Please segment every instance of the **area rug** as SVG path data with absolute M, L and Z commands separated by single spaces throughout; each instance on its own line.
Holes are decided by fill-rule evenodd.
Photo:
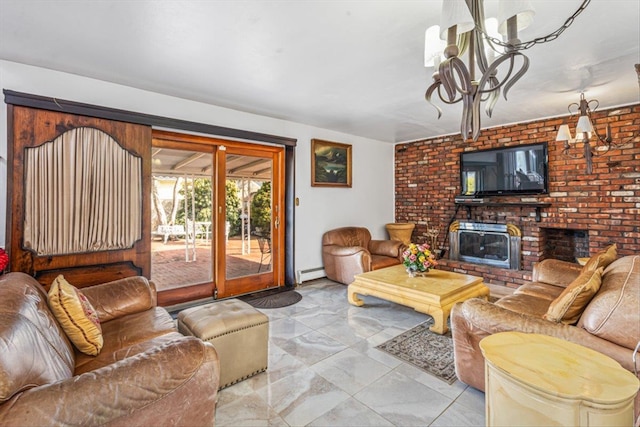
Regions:
M 427 321 L 376 347 L 377 348 L 386 352 L 450 384 L 456 381 L 454 364 L 453 345 L 450 331 L 443 335 L 436 334 L 428 329 L 433 323 L 433 319 L 429 318 Z
M 298 302 L 302 299 L 302 295 L 293 290 L 275 290 L 271 291 L 266 291 L 238 298 L 240 299 L 256 308 L 267 309 L 280 308 L 292 305 Z

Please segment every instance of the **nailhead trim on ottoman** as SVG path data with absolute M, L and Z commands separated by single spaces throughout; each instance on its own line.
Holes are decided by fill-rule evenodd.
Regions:
M 237 299 L 229 299 L 187 309 L 180 312 L 177 317 L 178 330 L 185 335 L 191 335 L 212 343 L 217 350 L 220 362 L 220 389 L 229 386 L 266 370 L 268 366 L 268 354 L 269 320 L 267 316 L 246 303 Z

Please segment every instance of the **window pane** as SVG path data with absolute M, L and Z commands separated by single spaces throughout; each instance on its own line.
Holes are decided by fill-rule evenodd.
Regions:
M 227 162 L 226 200 L 227 218 L 226 267 L 226 279 L 228 279 L 272 271 L 271 255 L 272 194 L 271 190 L 272 162 L 270 158 L 265 158 L 237 155 L 230 155 Z
M 151 277 L 159 290 L 165 290 L 212 281 L 213 260 L 212 255 L 212 175 L 213 171 L 212 154 L 200 152 L 159 148 L 154 148 L 152 164 L 152 244 Z

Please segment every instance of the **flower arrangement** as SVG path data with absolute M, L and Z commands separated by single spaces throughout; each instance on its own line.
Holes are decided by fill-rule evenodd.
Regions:
M 405 250 L 403 253 L 403 265 L 407 268 L 407 272 L 411 275 L 415 275 L 416 272 L 427 272 L 438 264 L 435 257 L 435 254 L 431 252 L 429 244 L 419 244 L 411 243 Z
M 1 275 L 4 271 L 9 262 L 9 259 L 7 254 L 4 249 L 0 248 L 0 273 Z

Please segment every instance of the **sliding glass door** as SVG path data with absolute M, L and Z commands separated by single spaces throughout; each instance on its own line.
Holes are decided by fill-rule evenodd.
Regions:
M 157 286 L 160 301 L 171 304 L 209 297 L 220 298 L 235 296 L 284 285 L 282 243 L 284 233 L 280 226 L 283 216 L 281 209 L 283 201 L 283 168 L 284 150 L 277 147 L 263 146 L 162 132 L 156 132 L 152 154 L 151 278 Z
M 225 201 L 227 221 L 225 231 L 226 235 L 224 247 L 225 258 L 224 273 L 224 285 L 218 288 L 218 292 L 228 296 L 253 292 L 277 286 L 281 278 L 280 269 L 273 266 L 280 260 L 280 218 L 278 214 L 281 204 L 278 198 L 281 185 L 274 185 L 275 179 L 279 175 L 275 166 L 279 163 L 278 152 L 258 150 L 246 147 L 228 147 L 225 154 Z

